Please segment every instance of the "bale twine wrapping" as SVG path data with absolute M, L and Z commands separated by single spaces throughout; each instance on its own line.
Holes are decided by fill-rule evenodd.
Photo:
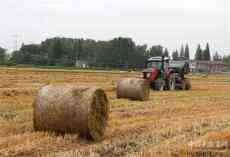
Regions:
M 130 99 L 135 100 L 145 101 L 149 99 L 150 90 L 150 86 L 148 81 L 144 79 L 136 78 L 128 78 L 118 81 L 117 86 L 117 98 L 126 98 Z
M 38 131 L 53 131 L 59 133 L 77 133 L 81 136 L 89 138 L 96 141 L 101 141 L 103 137 L 107 125 L 109 110 L 109 103 L 107 97 L 105 93 L 102 89 L 95 87 L 80 86 L 68 85 L 49 85 L 42 88 L 39 92 L 33 104 L 34 108 L 34 129 Z

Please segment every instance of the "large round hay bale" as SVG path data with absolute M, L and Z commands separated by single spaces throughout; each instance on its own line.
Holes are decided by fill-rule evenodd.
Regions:
M 34 126 L 35 130 L 40 131 L 53 131 L 59 133 L 77 133 L 82 136 L 98 141 L 102 140 L 105 130 L 107 123 L 109 111 L 109 103 L 107 97 L 105 93 L 102 89 L 95 87 L 78 86 L 70 85 L 49 85 L 42 88 L 39 92 L 34 102 Z
M 149 99 L 150 90 L 150 86 L 148 81 L 144 79 L 136 78 L 126 78 L 119 81 L 118 80 L 117 87 L 117 98 L 126 98 L 134 100 L 138 100 L 145 101 Z

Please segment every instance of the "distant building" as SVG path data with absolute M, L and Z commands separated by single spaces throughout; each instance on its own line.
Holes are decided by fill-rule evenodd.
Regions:
M 190 67 L 192 72 L 214 72 L 212 73 L 219 72 L 230 72 L 230 65 L 224 63 L 220 61 L 191 61 L 190 63 Z
M 77 68 L 81 68 L 86 69 L 84 68 L 89 68 L 89 65 L 87 61 L 79 60 L 77 60 L 75 65 Z

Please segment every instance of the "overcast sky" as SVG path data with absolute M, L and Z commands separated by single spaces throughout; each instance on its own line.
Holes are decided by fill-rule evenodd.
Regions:
M 192 54 L 194 54 L 195 47 L 200 43 L 205 46 L 206 41 L 210 43 L 212 52 L 218 51 L 223 54 L 230 54 L 230 4 L 229 0 L 19 0 L 6 0 L 1 2 L 0 9 L 0 46 L 10 49 L 14 48 L 15 43 L 15 39 L 14 35 L 19 35 L 18 40 L 25 43 L 39 43 L 47 38 L 58 36 L 69 37 L 75 37 L 92 38 L 98 40 L 109 40 L 117 36 L 131 37 L 139 44 L 155 45 L 159 44 L 169 48 L 170 51 L 180 48 L 182 43 L 190 45 Z

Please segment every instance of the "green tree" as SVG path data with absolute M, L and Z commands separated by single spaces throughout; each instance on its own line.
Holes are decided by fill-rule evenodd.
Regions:
M 46 55 L 43 55 L 39 44 L 32 44 L 26 45 L 22 44 L 22 45 L 19 52 L 23 57 L 21 62 L 23 62 L 20 64 L 33 64 L 35 65 L 46 64 L 47 60 L 48 59 Z
M 209 46 L 209 42 L 208 44 L 207 42 L 205 50 L 203 51 L 203 55 L 202 59 L 208 61 L 212 60 L 211 59 L 210 50 Z
M 135 65 L 137 66 L 141 65 L 142 66 L 145 61 L 146 57 L 145 59 L 145 54 L 147 47 L 147 45 L 138 45 L 136 46 L 134 51 L 135 51 L 132 55 L 130 62 L 131 64 L 135 66 Z
M 163 47 L 160 45 L 156 45 L 158 46 L 152 46 L 148 51 L 148 57 L 152 57 L 161 56 L 163 55 Z
M 0 64 L 5 64 L 6 60 L 6 50 L 4 48 L 0 47 Z
M 179 55 L 178 51 L 177 50 L 173 52 L 172 55 L 173 60 L 174 60 L 178 59 Z
M 165 57 L 169 57 L 169 52 L 167 48 L 165 48 L 164 55 Z
M 202 52 L 202 50 L 200 44 L 198 44 L 198 45 L 195 56 L 195 60 L 199 60 L 198 61 L 202 60 L 202 55 L 203 57 Z
M 225 56 L 224 54 L 223 58 L 223 62 L 227 64 L 230 64 L 230 55 Z
M 222 61 L 222 56 L 218 54 L 217 50 L 215 54 L 213 57 L 213 61 Z
M 186 44 L 184 57 L 189 60 L 190 60 L 190 55 L 189 48 L 188 44 Z
M 140 50 L 140 46 L 135 45 L 134 41 L 130 38 L 126 38 L 118 37 L 119 38 L 115 38 L 112 40 L 107 42 L 103 41 L 99 41 L 98 44 L 99 50 L 99 54 L 96 60 L 110 67 L 118 67 L 122 66 L 123 67 L 135 62 L 133 61 L 137 59 L 136 57 L 139 56 L 141 61 L 146 53 L 144 52 L 138 52 L 137 49 Z M 141 49 L 141 51 L 143 51 L 143 49 Z
M 82 53 L 83 47 L 82 46 L 84 41 L 82 40 L 84 39 L 78 39 L 77 42 L 77 53 L 76 57 L 77 55 L 77 60 L 81 60 L 81 56 L 84 55 Z
M 180 53 L 180 57 L 184 57 L 185 56 L 185 52 L 183 44 L 181 47 Z

